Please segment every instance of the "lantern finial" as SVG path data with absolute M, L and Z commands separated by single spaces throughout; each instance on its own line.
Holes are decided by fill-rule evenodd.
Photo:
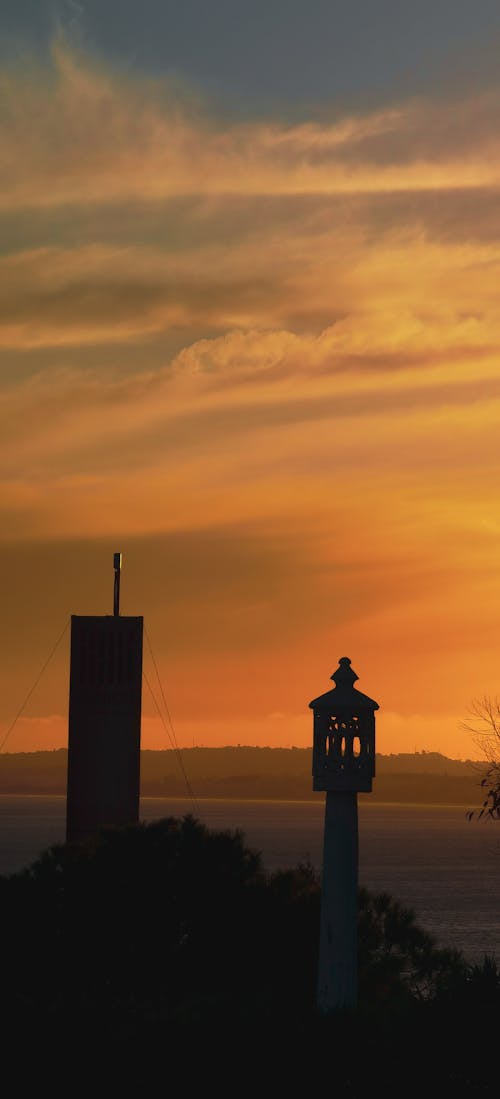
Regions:
M 351 667 L 351 660 L 347 657 L 342 657 L 339 661 L 339 666 L 335 673 L 330 677 L 335 683 L 337 687 L 342 687 L 353 686 L 354 682 L 359 678 Z

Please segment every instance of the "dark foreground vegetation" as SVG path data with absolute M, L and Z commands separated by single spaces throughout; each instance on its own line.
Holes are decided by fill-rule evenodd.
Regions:
M 0 907 L 4 932 L 2 977 L 4 1073 L 12 1059 L 19 1094 L 25 1079 L 35 1075 L 39 1085 L 70 1083 L 69 1095 L 84 1081 L 98 1095 L 111 1086 L 161 1085 L 161 1092 L 182 1079 L 183 1091 L 260 1088 L 265 1095 L 279 1085 L 293 1087 L 325 1083 L 334 1095 L 409 1094 L 497 1095 L 498 1079 L 495 1050 L 500 1021 L 500 973 L 488 958 L 481 967 L 469 967 L 459 954 L 437 949 L 411 913 L 388 896 L 359 895 L 359 1008 L 323 1018 L 316 1015 L 315 994 L 320 887 L 309 865 L 265 876 L 258 853 L 247 848 L 239 832 L 212 832 L 190 817 L 102 833 L 86 844 L 54 846 L 25 871 L 0 880 Z

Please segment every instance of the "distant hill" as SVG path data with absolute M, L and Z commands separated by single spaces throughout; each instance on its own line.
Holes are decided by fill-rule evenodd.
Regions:
M 307 748 L 222 747 L 181 749 L 182 767 L 179 753 L 171 750 L 141 752 L 141 794 L 148 795 L 182 797 L 188 794 L 184 771 L 196 797 L 254 799 L 316 800 L 320 796 L 312 792 L 311 767 L 311 750 Z M 486 768 L 480 762 L 455 760 L 433 752 L 376 755 L 377 774 L 372 794 L 360 797 L 380 802 L 404 802 L 464 805 L 473 808 L 481 802 L 480 780 Z M 66 794 L 67 750 L 45 752 L 0 754 L 0 794 Z

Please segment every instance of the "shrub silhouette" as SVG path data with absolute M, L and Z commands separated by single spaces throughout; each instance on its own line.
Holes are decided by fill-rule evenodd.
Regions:
M 225 1065 L 231 1052 L 247 1058 L 251 1046 L 284 1074 L 286 1065 L 292 1084 L 300 1070 L 319 1081 L 336 1049 L 337 1083 L 349 1096 L 370 1085 L 374 1071 L 387 1088 L 399 1088 L 416 1040 L 423 1048 L 411 1079 L 420 1080 L 432 1054 L 442 1086 L 472 1079 L 469 1061 L 453 1074 L 461 1033 L 466 1031 L 469 1053 L 500 1020 L 500 978 L 493 960 L 471 969 L 457 953 L 437 949 L 431 937 L 418 927 L 413 913 L 389 896 L 360 891 L 358 947 L 360 1002 L 357 1012 L 340 1012 L 329 1018 L 317 1017 L 315 995 L 321 885 L 309 864 L 266 876 L 258 853 L 247 847 L 241 832 L 214 832 L 189 816 L 103 832 L 83 844 L 54 846 L 23 872 L 0 880 L 0 901 L 7 944 L 2 981 L 3 1004 L 11 1033 L 49 1046 L 54 1032 L 66 1052 L 85 1036 L 86 1049 L 110 1057 L 110 1049 L 137 1050 L 192 1065 L 192 1049 L 211 1051 L 224 1035 Z

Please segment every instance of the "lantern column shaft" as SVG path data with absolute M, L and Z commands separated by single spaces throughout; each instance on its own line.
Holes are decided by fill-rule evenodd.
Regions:
M 357 925 L 358 903 L 358 820 L 357 791 L 327 791 L 326 796 L 323 858 L 320 945 L 318 972 L 318 1008 L 325 1013 L 341 1007 L 355 1008 L 357 1001 Z

